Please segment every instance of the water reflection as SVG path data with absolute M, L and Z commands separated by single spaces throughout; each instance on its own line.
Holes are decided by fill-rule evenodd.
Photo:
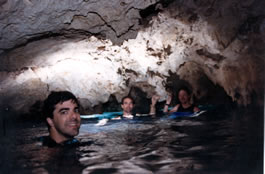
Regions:
M 146 118 L 142 120 L 133 121 L 129 120 L 115 121 L 111 121 L 107 124 L 103 126 L 96 126 L 94 121 L 85 121 L 82 126 L 78 138 L 81 142 L 81 146 L 74 148 L 49 148 L 40 146 L 36 138 L 47 134 L 47 130 L 45 125 L 41 124 L 34 127 L 30 124 L 13 130 L 1 139 L 2 146 L 0 148 L 2 156 L 0 165 L 2 173 L 94 173 L 142 173 L 146 174 L 153 173 L 207 173 L 218 173 L 222 174 L 231 173 L 242 173 L 251 174 L 262 173 L 263 141 L 263 122 L 262 115 L 258 113 L 245 110 L 244 112 L 214 113 L 210 113 L 194 118 L 180 118 L 175 120 Z

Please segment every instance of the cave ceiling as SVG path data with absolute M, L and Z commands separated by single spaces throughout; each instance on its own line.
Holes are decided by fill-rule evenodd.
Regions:
M 165 85 L 173 74 L 180 80 L 183 80 L 190 84 L 195 96 L 200 99 L 208 95 L 213 95 L 208 88 L 216 86 L 220 86 L 231 99 L 240 104 L 247 105 L 256 100 L 262 104 L 264 95 L 264 61 L 265 23 L 264 0 L 247 0 L 243 2 L 239 0 L 224 1 L 208 0 L 93 0 L 65 0 L 61 1 L 51 0 L 0 0 L 0 85 L 1 105 L 9 105 L 19 110 L 27 108 L 39 100 L 43 100 L 51 90 L 70 90 L 88 107 L 107 102 L 111 94 L 119 100 L 129 93 L 130 89 L 135 86 L 146 92 L 148 97 L 155 93 L 161 96 L 161 100 L 165 99 L 167 91 Z

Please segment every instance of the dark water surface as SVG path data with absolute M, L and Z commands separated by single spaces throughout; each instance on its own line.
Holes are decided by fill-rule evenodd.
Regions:
M 121 173 L 150 174 L 154 173 L 161 174 L 170 174 L 174 173 L 183 174 L 210 174 L 214 173 L 221 174 L 263 174 L 263 113 L 256 110 L 241 109 L 237 109 L 232 111 L 220 113 L 214 112 L 210 112 L 195 118 L 179 118 L 174 120 L 170 120 L 165 117 L 153 119 L 145 117 L 139 120 L 110 121 L 105 126 L 96 126 L 97 121 L 84 121 L 77 138 L 84 144 L 75 148 L 52 148 L 42 147 L 36 138 L 47 134 L 47 129 L 45 124 L 40 124 L 29 122 L 22 122 L 15 124 L 2 119 L 1 145 L 0 149 L 1 157 L 0 161 L 1 173 L 50 173 L 54 174 L 65 173 L 84 173 L 101 174 L 105 173 L 110 174 Z

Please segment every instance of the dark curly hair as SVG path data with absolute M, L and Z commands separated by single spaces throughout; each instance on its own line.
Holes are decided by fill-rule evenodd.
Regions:
M 43 111 L 44 117 L 47 118 L 53 118 L 53 112 L 55 108 L 55 105 L 59 103 L 62 103 L 66 101 L 71 100 L 75 103 L 76 103 L 79 108 L 80 106 L 78 99 L 75 96 L 75 95 L 68 91 L 52 91 L 44 102 Z
M 134 99 L 130 96 L 126 96 L 122 98 L 121 103 L 122 105 L 124 101 L 124 100 L 128 98 L 132 100 L 133 104 L 135 104 L 135 103 Z
M 187 91 L 185 92 L 189 95 L 191 95 L 191 91 L 189 90 L 190 89 L 185 86 L 183 86 L 179 88 L 177 95 L 178 95 L 181 90 Z

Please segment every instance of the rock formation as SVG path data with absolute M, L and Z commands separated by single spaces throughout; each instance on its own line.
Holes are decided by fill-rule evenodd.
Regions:
M 167 87 L 175 89 L 184 83 L 189 85 L 198 100 L 208 99 L 226 93 L 231 99 L 239 104 L 246 105 L 253 103 L 258 104 L 263 104 L 264 92 L 264 70 L 265 14 L 264 8 L 265 2 L 261 0 L 247 0 L 243 2 L 239 0 L 224 1 L 206 0 L 113 0 L 109 1 L 97 0 L 58 1 L 52 0 L 41 1 L 33 0 L 0 0 L 0 60 L 0 82 L 1 108 L 10 107 L 18 111 L 27 112 L 32 105 L 42 100 L 53 90 L 68 90 L 73 92 L 81 101 L 84 108 L 90 108 L 108 101 L 110 96 L 115 96 L 119 102 L 123 96 L 128 94 L 132 88 L 136 87 L 146 94 L 146 98 L 157 92 L 161 97 L 160 101 L 165 99 Z

